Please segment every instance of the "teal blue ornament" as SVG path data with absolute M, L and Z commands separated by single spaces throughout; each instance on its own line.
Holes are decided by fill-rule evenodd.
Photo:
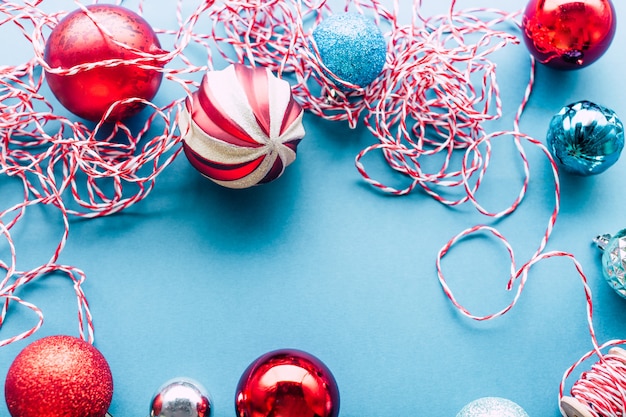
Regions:
M 358 13 L 349 12 L 328 16 L 313 31 L 312 36 L 319 53 L 322 64 L 341 80 L 359 87 L 366 87 L 376 79 L 382 71 L 386 60 L 387 44 L 381 31 L 374 21 Z M 337 85 L 342 91 L 350 90 L 342 85 Z
M 547 135 L 547 144 L 555 160 L 563 170 L 571 174 L 587 176 L 602 173 L 618 160 L 624 145 L 624 127 L 614 111 L 588 101 L 580 101 L 564 107 L 551 120 Z
M 594 241 L 602 252 L 602 267 L 603 275 L 606 281 L 621 297 L 626 298 L 626 229 L 622 229 L 612 236 L 609 234 L 605 234 L 597 236 Z

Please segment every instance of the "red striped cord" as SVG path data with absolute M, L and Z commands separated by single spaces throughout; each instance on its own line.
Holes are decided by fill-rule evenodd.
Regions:
M 146 197 L 154 187 L 156 178 L 181 152 L 178 119 L 184 100 L 198 84 L 195 75 L 211 68 L 211 48 L 205 37 L 196 34 L 198 21 L 213 5 L 213 1 L 205 1 L 183 19 L 182 0 L 176 2 L 176 29 L 155 29 L 158 34 L 171 40 L 171 51 L 154 54 L 141 54 L 134 60 L 115 60 L 86 64 L 63 70 L 49 68 L 43 59 L 46 35 L 67 12 L 45 13 L 37 7 L 43 2 L 17 4 L 7 1 L 0 3 L 0 25 L 14 25 L 28 42 L 33 45 L 34 57 L 25 64 L 0 67 L 0 174 L 19 180 L 23 186 L 22 201 L 7 207 L 0 207 L 0 233 L 4 239 L 0 255 L 8 254 L 8 260 L 0 260 L 0 298 L 2 302 L 0 313 L 0 328 L 6 322 L 9 305 L 13 302 L 33 311 L 37 317 L 37 324 L 20 334 L 0 340 L 0 347 L 28 337 L 41 328 L 44 313 L 36 306 L 19 297 L 19 289 L 46 275 L 60 273 L 68 277 L 73 284 L 78 306 L 79 335 L 86 340 L 93 341 L 93 321 L 82 285 L 86 277 L 81 269 L 57 263 L 69 236 L 70 216 L 90 218 L 108 215 L 124 210 Z M 130 64 L 162 71 L 166 81 L 180 86 L 181 98 L 162 106 L 143 101 L 151 110 L 142 126 L 132 128 L 124 123 L 108 124 L 101 122 L 92 127 L 74 119 L 57 114 L 52 103 L 40 92 L 44 82 L 44 69 L 54 73 L 71 74 L 102 66 L 112 66 Z M 49 260 L 32 270 L 22 271 L 17 268 L 18 257 L 11 231 L 22 218 L 27 208 L 39 204 L 56 208 L 62 215 L 63 232 Z M 198 51 L 204 51 L 204 60 L 196 64 Z M 109 112 L 116 106 L 138 99 L 131 98 L 113 105 Z M 155 62 L 170 63 L 164 68 L 158 67 Z M 187 56 L 189 48 L 194 50 L 194 57 Z M 79 1 L 77 7 L 84 7 Z

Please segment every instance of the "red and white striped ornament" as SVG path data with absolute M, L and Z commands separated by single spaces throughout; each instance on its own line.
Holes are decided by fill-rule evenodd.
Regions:
M 209 71 L 204 76 L 199 89 L 188 99 L 180 121 L 180 127 L 184 142 L 184 152 L 191 164 L 206 177 L 223 186 L 231 188 L 245 188 L 272 181 L 282 175 L 286 167 L 295 160 L 297 147 L 305 133 L 302 121 L 303 111 L 293 98 L 289 83 L 276 77 L 266 68 L 253 68 L 239 64 L 234 64 L 221 71 Z

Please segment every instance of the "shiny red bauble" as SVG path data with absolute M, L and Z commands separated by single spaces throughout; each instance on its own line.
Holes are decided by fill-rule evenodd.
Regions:
M 335 379 L 329 369 L 318 359 L 310 354 L 298 350 L 286 349 L 270 352 L 258 358 L 245 370 L 238 383 L 235 401 L 236 412 L 238 417 L 337 417 L 339 410 L 339 393 Z
M 114 59 L 131 60 L 141 57 L 138 53 L 127 48 L 154 55 L 163 52 L 159 40 L 151 27 L 142 17 L 124 7 L 108 4 L 95 4 L 86 7 L 98 25 L 81 9 L 71 12 L 56 25 L 46 42 L 44 53 L 44 61 L 53 69 L 68 69 L 81 64 L 96 63 Z M 46 78 L 51 91 L 63 106 L 76 115 L 91 121 L 100 121 L 110 106 L 117 101 L 132 98 L 152 100 L 160 87 L 163 74 L 157 69 L 140 67 L 133 64 L 126 64 L 109 67 L 102 66 L 70 75 L 51 72 L 46 72 Z M 139 102 L 133 102 L 116 107 L 106 121 L 122 120 L 139 112 L 145 105 Z M 157 60 L 150 59 L 142 63 L 153 67 L 163 67 Z M 103 28 L 111 34 L 111 38 L 98 28 Z M 129 47 L 120 46 L 116 42 Z
M 284 349 L 267 353 L 256 360 L 247 368 L 239 380 L 235 397 L 235 407 L 238 417 L 336 417 L 339 413 L 339 391 L 334 377 L 324 363 L 311 354 L 293 349 Z
M 539 62 L 558 69 L 575 69 L 584 67 L 594 62 L 604 54 L 609 47 L 614 37 L 616 29 L 616 15 L 614 7 L 610 0 L 531 0 L 528 4 L 523 15 L 522 26 L 523 37 L 529 50 Z
M 69 336 L 48 336 L 32 343 L 22 350 L 11 365 L 7 374 L 5 386 L 5 397 L 8 409 L 12 417 L 105 417 L 111 401 L 113 392 L 113 382 L 109 365 L 101 353 L 94 347 L 81 339 Z

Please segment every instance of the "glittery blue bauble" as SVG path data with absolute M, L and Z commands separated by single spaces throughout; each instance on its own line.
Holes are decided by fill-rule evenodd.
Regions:
M 554 158 L 565 171 L 580 175 L 591 175 L 603 172 L 617 161 L 624 146 L 624 129 L 622 123 L 613 111 L 585 100 L 563 107 L 560 112 L 552 118 L 547 136 L 547 143 Z
M 468 404 L 458 413 L 456 417 L 529 417 L 527 413 L 516 403 L 507 399 L 496 397 L 485 397 L 473 401 Z
M 381 72 L 385 64 L 387 48 L 386 42 L 378 26 L 370 19 L 358 13 L 343 13 L 328 17 L 317 26 L 313 32 L 313 38 L 317 46 L 322 63 L 334 74 L 342 80 L 360 87 L 365 87 L 375 80 Z

